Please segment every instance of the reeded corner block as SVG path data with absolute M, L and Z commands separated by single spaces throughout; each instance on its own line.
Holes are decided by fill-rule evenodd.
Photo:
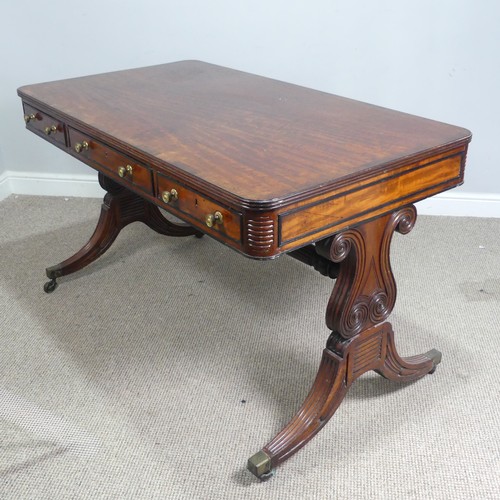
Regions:
M 250 472 L 260 479 L 263 480 L 269 479 L 273 474 L 271 466 L 271 459 L 265 452 L 261 450 L 255 454 L 248 460 L 247 467 Z

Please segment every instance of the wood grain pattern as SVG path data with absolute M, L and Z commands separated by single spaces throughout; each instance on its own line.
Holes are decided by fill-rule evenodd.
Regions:
M 119 144 L 120 149 L 134 148 L 168 172 L 200 181 L 231 194 L 241 202 L 283 201 L 316 190 L 328 190 L 339 180 L 368 171 L 372 173 L 396 166 L 403 158 L 405 163 L 429 154 L 429 149 L 448 148 L 450 144 L 470 141 L 470 132 L 464 129 L 262 77 L 196 61 L 175 63 L 30 86 L 19 89 L 20 95 L 58 111 L 69 119 L 96 130 L 111 142 Z
M 114 178 L 123 183 L 127 186 L 132 185 L 150 194 L 153 194 L 153 178 L 152 170 L 146 166 L 106 145 L 102 143 L 88 134 L 83 133 L 68 126 L 68 146 L 71 151 L 75 151 L 75 145 L 86 141 L 89 145 L 88 150 L 83 150 L 78 153 L 79 158 L 98 168 L 103 168 L 106 175 Z M 124 178 L 119 178 L 118 169 L 130 165 L 132 168 L 132 174 L 128 175 Z
M 50 116 L 57 122 L 58 134 L 44 137 L 52 143 L 135 192 L 249 257 L 267 259 L 301 248 L 365 220 L 379 216 L 462 183 L 470 132 L 464 129 L 262 77 L 195 61 L 182 62 L 21 87 L 18 91 L 26 110 L 35 109 L 39 116 Z M 166 205 L 160 199 L 166 177 L 192 195 L 189 202 Z M 190 204 L 198 198 L 213 211 L 226 211 L 226 225 L 204 230 L 201 207 Z M 134 175 L 120 180 L 116 167 L 128 162 L 134 166 Z M 90 149 L 76 154 L 74 144 L 87 139 Z M 43 137 L 37 119 L 27 127 Z
M 342 225 L 359 215 L 374 213 L 378 210 L 386 211 L 386 205 L 401 202 L 407 204 L 427 195 L 428 190 L 460 182 L 463 175 L 462 163 L 463 156 L 461 152 L 417 168 L 390 176 L 364 186 L 344 190 L 320 202 L 312 202 L 306 206 L 280 214 L 280 240 L 281 246 L 310 234 L 317 234 L 334 227 L 338 230 Z M 303 230 L 307 228 L 308 234 Z
M 226 240 L 232 240 L 239 245 L 241 241 L 241 214 L 221 204 L 208 199 L 202 194 L 190 189 L 171 178 L 158 173 L 157 180 L 157 196 L 159 205 L 177 216 L 186 218 L 191 223 L 197 226 L 202 227 L 205 232 L 211 235 L 215 235 Z M 223 216 L 223 224 L 215 224 L 211 227 L 207 227 L 206 222 L 207 215 L 215 213 L 217 211 L 221 212 Z M 168 203 L 162 202 L 162 193 L 171 191 L 173 188 L 178 192 L 178 198 Z

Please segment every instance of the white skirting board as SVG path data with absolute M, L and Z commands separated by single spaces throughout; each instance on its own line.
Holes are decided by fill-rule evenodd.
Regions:
M 44 174 L 29 172 L 7 171 L 0 175 L 0 201 L 12 194 L 42 196 L 88 197 L 103 198 L 104 192 L 98 183 L 96 174 L 79 175 L 49 174 Z M 500 219 L 500 194 L 488 193 L 472 193 L 451 190 L 424 200 L 416 204 L 418 213 L 422 215 L 492 217 Z
M 97 173 L 91 174 L 68 175 L 62 174 L 47 174 L 28 172 L 6 171 L 0 177 L 0 200 L 1 200 L 12 194 L 42 196 L 88 197 L 102 198 L 105 193 L 98 183 L 97 177 Z

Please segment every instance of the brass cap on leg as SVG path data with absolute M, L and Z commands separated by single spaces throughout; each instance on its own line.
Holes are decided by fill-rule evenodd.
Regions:
M 261 450 L 249 458 L 247 465 L 248 470 L 257 477 L 262 480 L 266 480 L 270 478 L 273 474 L 271 463 L 271 459 L 265 452 Z

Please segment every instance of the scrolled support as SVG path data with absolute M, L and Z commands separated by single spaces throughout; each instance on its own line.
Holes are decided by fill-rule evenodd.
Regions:
M 396 286 L 390 264 L 390 246 L 394 230 L 406 235 L 413 228 L 416 218 L 416 210 L 411 205 L 353 228 L 340 232 L 331 240 L 330 257 L 332 261 L 340 263 L 339 275 L 327 309 L 326 321 L 329 328 L 345 338 L 350 338 L 365 329 L 382 322 L 390 315 L 396 301 Z
M 325 260 L 339 263 L 339 274 L 327 307 L 326 322 L 332 331 L 324 349 L 319 369 L 311 390 L 301 407 L 286 426 L 265 446 L 248 460 L 248 469 L 262 480 L 270 478 L 275 467 L 294 454 L 317 434 L 333 415 L 341 403 L 352 383 L 365 372 L 374 370 L 386 378 L 403 382 L 415 380 L 434 371 L 441 358 L 440 352 L 434 350 L 422 355 L 405 358 L 400 357 L 396 351 L 391 323 L 385 321 L 392 311 L 396 297 L 396 286 L 390 265 L 389 253 L 392 236 L 395 230 L 405 235 L 411 230 L 416 220 L 415 207 L 409 206 L 345 230 L 327 240 L 323 240 L 316 249 Z
M 186 224 L 175 223 L 164 217 L 157 206 L 131 191 L 99 172 L 99 182 L 102 188 L 107 191 L 104 197 L 98 222 L 93 234 L 87 243 L 75 254 L 59 264 L 46 268 L 46 275 L 51 280 L 44 285 L 44 292 L 49 293 L 55 290 L 57 284 L 56 279 L 80 270 L 93 262 L 108 250 L 122 229 L 133 222 L 142 222 L 160 234 L 179 237 L 192 235 L 199 236 L 203 235 L 198 230 Z

